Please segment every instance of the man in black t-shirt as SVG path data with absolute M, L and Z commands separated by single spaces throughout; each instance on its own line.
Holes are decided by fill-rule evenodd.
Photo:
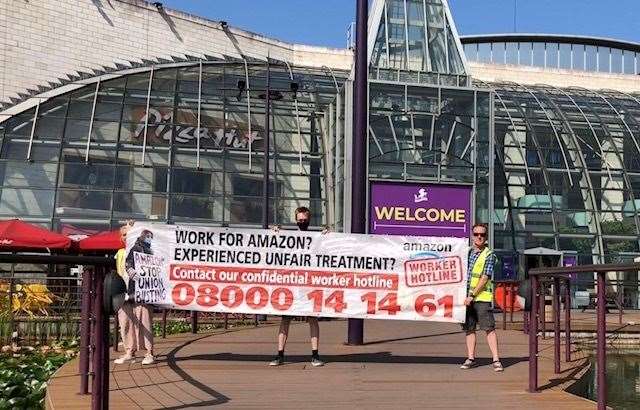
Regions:
M 278 366 L 284 364 L 284 352 L 288 335 L 291 320 L 292 316 L 282 316 L 278 336 L 278 355 L 268 364 L 271 366 Z M 308 316 L 306 319 L 309 324 L 311 341 L 312 353 L 311 362 L 312 366 L 317 367 L 323 366 L 324 362 L 320 358 L 318 353 L 319 333 L 319 326 L 317 317 Z M 300 231 L 307 231 L 310 224 L 311 213 L 309 209 L 305 207 L 298 207 L 295 212 L 296 223 Z M 272 229 L 279 231 L 278 226 Z

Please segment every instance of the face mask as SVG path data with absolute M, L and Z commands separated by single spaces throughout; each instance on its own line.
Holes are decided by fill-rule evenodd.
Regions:
M 151 246 L 152 238 L 148 237 L 145 237 L 143 241 L 146 244 L 150 246 Z
M 299 230 L 303 231 L 307 231 L 309 226 L 309 221 L 299 221 L 298 223 L 297 221 L 297 225 L 299 229 Z

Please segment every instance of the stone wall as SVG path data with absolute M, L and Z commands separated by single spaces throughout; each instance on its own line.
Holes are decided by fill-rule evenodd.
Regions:
M 5 103 L 5 107 L 48 89 L 55 88 L 66 81 L 90 77 L 104 72 L 157 62 L 204 58 L 245 57 L 264 60 L 267 54 L 272 58 L 286 61 L 295 66 L 329 67 L 333 69 L 350 69 L 352 62 L 352 51 L 290 44 L 231 27 L 224 29 L 220 23 L 178 11 L 157 7 L 145 1 L 137 0 L 0 0 L 0 104 Z

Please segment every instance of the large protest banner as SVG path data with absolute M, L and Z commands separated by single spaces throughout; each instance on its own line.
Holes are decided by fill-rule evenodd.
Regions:
M 201 311 L 310 316 L 463 322 L 465 317 L 466 273 L 468 247 L 466 239 L 308 232 L 199 227 L 136 223 L 127 235 L 126 263 L 129 274 L 135 284 L 134 297 L 137 302 L 155 304 L 166 307 Z

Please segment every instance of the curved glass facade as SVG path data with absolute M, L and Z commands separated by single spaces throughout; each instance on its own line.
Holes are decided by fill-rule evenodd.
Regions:
M 562 89 L 544 86 L 531 87 L 513 84 L 480 84 L 495 91 L 495 132 L 496 146 L 494 208 L 495 247 L 499 249 L 513 249 L 520 250 L 538 247 L 577 252 L 580 264 L 632 261 L 639 254 L 640 224 L 638 213 L 640 206 L 640 96 L 611 91 L 598 92 L 581 89 Z
M 36 106 L 0 124 L 1 143 L 0 160 L 0 218 L 21 218 L 41 223 L 68 234 L 107 229 L 127 218 L 204 224 L 257 226 L 261 225 L 265 128 L 266 64 L 222 63 L 194 63 L 146 70 L 84 86 L 72 92 L 39 102 Z M 299 206 L 309 206 L 314 212 L 313 225 L 328 223 L 325 141 L 327 108 L 335 99 L 346 75 L 271 63 L 270 68 L 270 204 L 270 223 L 290 223 L 293 210 Z
M 640 74 L 640 45 L 635 45 L 633 49 L 602 44 L 580 44 L 575 42 L 546 40 L 542 38 L 535 41 L 512 41 L 506 36 L 500 41 L 483 41 L 479 39 L 471 38 L 463 39 L 465 55 L 468 61 L 485 63 L 529 66 L 547 68 L 618 74 Z

